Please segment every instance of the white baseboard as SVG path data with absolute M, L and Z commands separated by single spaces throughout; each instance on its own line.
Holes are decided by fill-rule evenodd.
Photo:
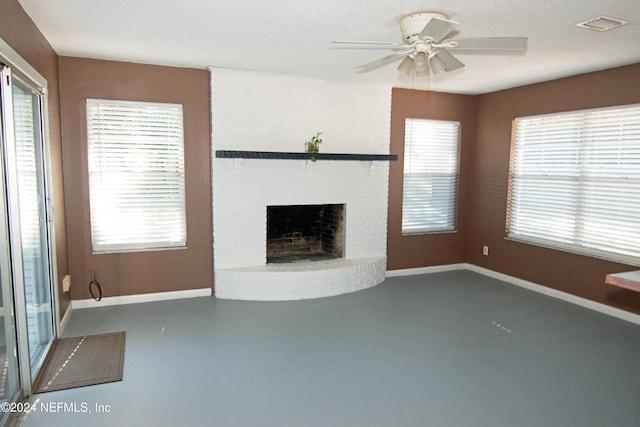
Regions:
M 481 267 L 475 265 L 469 264 L 468 269 L 477 273 L 516 285 L 517 286 L 568 302 L 611 316 L 636 324 L 640 324 L 640 315 L 636 314 L 587 299 L 531 282 Z
M 564 292 L 528 281 L 471 264 L 452 264 L 450 265 L 387 271 L 387 277 L 394 277 L 448 271 L 460 270 L 465 269 L 536 292 L 542 294 L 568 302 L 623 320 L 640 325 L 640 315 L 626 311 Z
M 616 318 L 640 325 L 640 315 L 636 314 L 564 292 L 528 281 L 471 264 L 461 263 L 446 265 L 386 271 L 386 277 L 397 277 L 459 270 L 468 270 L 533 291 L 587 308 Z M 78 300 L 72 301 L 60 323 L 60 335 L 69 321 L 72 310 L 114 305 L 130 304 L 159 301 L 207 296 L 212 296 L 211 288 L 133 295 L 129 296 L 107 297 L 99 302 L 92 299 Z
M 69 321 L 73 309 L 72 304 L 72 302 L 70 302 L 64 315 L 60 321 L 58 329 L 58 334 L 57 332 L 58 337 L 61 337 Z
M 425 267 L 405 269 L 395 270 L 388 270 L 386 273 L 386 277 L 397 277 L 415 275 L 433 273 L 461 270 L 468 269 L 468 264 L 464 263 L 454 264 L 444 265 Z
M 125 296 L 106 297 L 99 301 L 95 301 L 94 299 L 74 300 L 71 303 L 72 309 L 79 309 L 100 307 L 116 305 L 131 304 L 179 299 L 208 296 L 212 296 L 212 288 L 203 288 L 198 289 L 141 294 Z

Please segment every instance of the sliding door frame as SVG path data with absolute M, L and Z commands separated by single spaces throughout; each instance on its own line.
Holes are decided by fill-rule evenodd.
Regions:
M 47 80 L 5 42 L 0 37 L 0 60 L 11 69 L 12 74 L 17 75 L 19 80 L 36 90 L 40 94 L 41 128 L 43 157 L 42 162 L 43 166 L 47 239 L 48 243 L 47 252 L 49 259 L 49 270 L 52 302 L 53 320 L 53 338 L 59 337 L 60 316 L 59 309 L 58 280 L 54 223 L 54 208 L 53 204 L 50 145 L 48 115 L 48 99 Z M 11 245 L 15 309 L 20 378 L 23 397 L 29 397 L 32 393 L 32 385 L 31 368 L 27 333 L 25 295 L 20 240 L 12 240 Z M 8 203 L 10 228 L 20 230 L 17 203 Z M 17 181 L 7 182 L 8 199 L 17 201 Z M 9 168 L 5 173 L 9 176 L 15 176 L 16 166 L 10 158 L 6 163 Z M 9 141 L 5 141 L 10 150 L 15 150 L 15 141 L 11 134 Z M 11 110 L 11 116 L 3 119 L 13 122 L 13 115 Z

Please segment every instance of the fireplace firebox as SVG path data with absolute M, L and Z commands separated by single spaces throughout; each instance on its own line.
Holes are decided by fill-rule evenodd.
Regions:
M 279 263 L 313 261 L 341 258 L 344 256 L 344 204 L 325 204 L 323 205 L 303 205 L 267 206 L 267 263 Z

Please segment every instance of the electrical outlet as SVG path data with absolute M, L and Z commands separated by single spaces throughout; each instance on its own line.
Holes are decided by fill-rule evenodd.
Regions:
M 484 244 L 482 252 L 484 256 L 488 256 L 489 254 L 489 248 L 486 244 L 485 246 Z
M 64 276 L 62 284 L 63 284 L 63 293 L 66 293 L 70 291 L 71 283 L 71 276 L 69 275 L 65 275 L 67 276 Z

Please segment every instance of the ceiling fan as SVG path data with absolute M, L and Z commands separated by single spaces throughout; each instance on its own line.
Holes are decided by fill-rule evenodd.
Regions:
M 446 15 L 434 12 L 418 12 L 406 16 L 399 22 L 402 33 L 402 42 L 366 41 L 336 41 L 332 43 L 347 44 L 384 45 L 398 51 L 379 59 L 359 66 L 359 72 L 367 72 L 403 57 L 397 69 L 410 75 L 414 72 L 416 76 L 427 76 L 431 73 L 448 72 L 465 67 L 463 63 L 450 53 L 450 51 L 474 51 L 483 50 L 524 51 L 527 46 L 527 37 L 492 37 L 457 39 L 446 38 L 460 23 L 448 19 Z

